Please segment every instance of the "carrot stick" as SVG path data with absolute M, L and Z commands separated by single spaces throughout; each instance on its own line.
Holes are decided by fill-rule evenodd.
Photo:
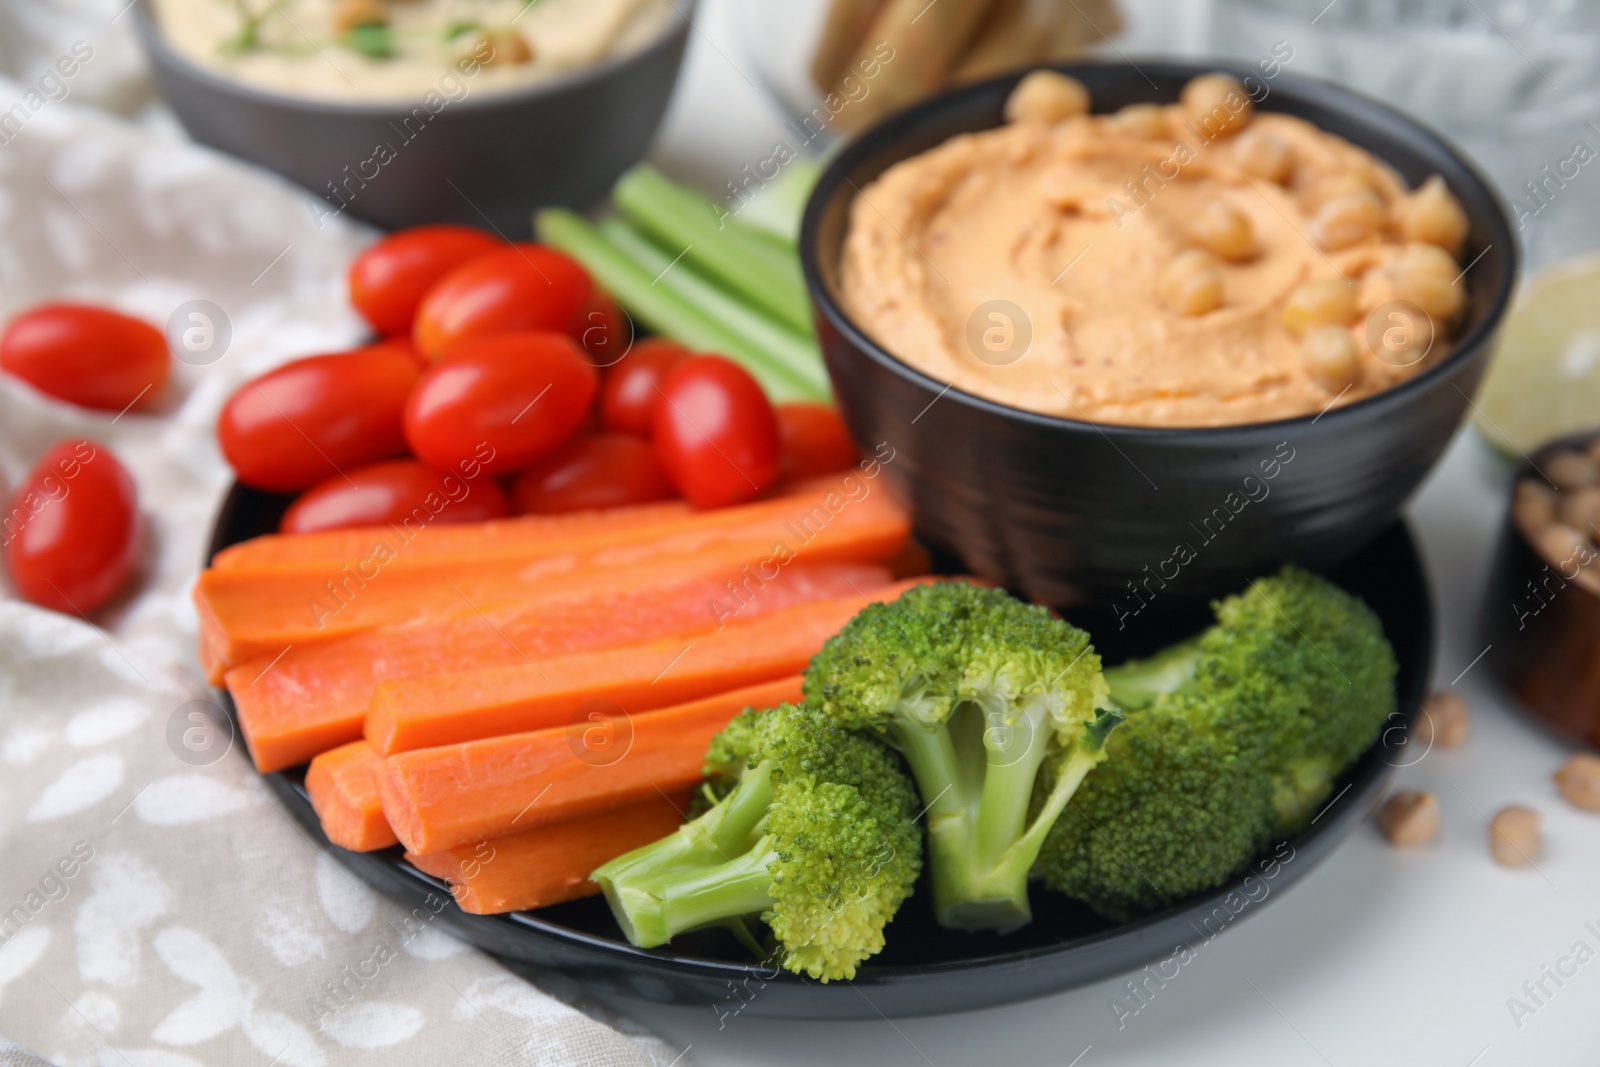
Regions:
M 607 716 L 596 712 L 570 726 L 399 753 L 382 760 L 376 776 L 377 791 L 389 823 L 409 851 L 425 855 L 615 808 L 694 785 L 701 780 L 705 753 L 712 738 L 745 707 L 767 708 L 802 700 L 799 675 L 637 715 Z
M 364 741 L 356 741 L 322 753 L 313 759 L 306 773 L 305 784 L 311 803 L 321 822 L 324 834 L 335 845 L 356 852 L 374 851 L 396 845 L 397 839 L 382 810 L 374 776 L 383 759 Z
M 403 544 L 405 560 L 475 559 L 504 554 L 525 555 L 542 547 L 565 545 L 599 535 L 610 543 L 646 541 L 669 532 L 738 520 L 738 514 L 785 499 L 823 493 L 840 487 L 842 475 L 829 475 L 806 480 L 776 489 L 770 497 L 732 509 L 697 511 L 683 501 L 667 501 L 607 509 L 555 514 L 520 516 L 474 523 L 447 523 L 412 520 L 387 526 L 349 528 L 302 534 L 268 534 L 220 550 L 209 565 L 215 570 L 253 570 L 275 567 L 294 569 L 310 566 L 338 568 L 370 557 L 376 539 L 395 547 Z
M 892 581 L 888 572 L 878 564 L 797 564 L 781 569 L 771 581 L 725 568 L 708 571 L 689 570 L 673 579 L 635 589 L 597 591 L 564 600 L 541 598 L 452 619 L 378 628 L 321 644 L 295 647 L 276 657 L 250 661 L 226 674 L 246 744 L 262 773 L 296 765 L 330 746 L 362 737 L 364 718 L 379 683 L 401 679 L 528 663 L 573 653 L 711 631 L 731 621 L 752 619 L 789 606 L 874 590 Z
M 421 871 L 448 882 L 458 905 L 469 914 L 493 914 L 534 909 L 597 893 L 600 888 L 588 879 L 589 872 L 616 857 L 665 836 L 682 824 L 689 791 L 682 789 L 600 814 L 553 824 L 499 839 L 471 844 L 429 855 L 406 854 L 406 859 Z
M 389 682 L 379 685 L 365 723 L 365 736 L 383 755 L 565 725 L 582 715 L 583 704 L 599 701 L 633 715 L 801 672 L 824 643 L 869 602 L 893 600 L 921 579 L 886 586 L 866 594 L 796 606 L 687 640 L 680 637 L 557 658 L 540 663 Z
M 408 555 L 464 556 L 496 551 L 519 551 L 542 543 L 563 541 L 601 531 L 616 531 L 633 524 L 658 526 L 691 518 L 696 512 L 682 500 L 611 509 L 553 515 L 523 516 L 476 523 L 445 523 L 414 520 L 389 526 L 347 528 L 303 534 L 268 534 L 230 546 L 217 553 L 210 566 L 219 570 L 247 570 L 273 566 L 296 567 L 308 564 L 339 565 L 358 561 L 370 555 L 375 539 L 405 542 Z
M 691 522 L 660 527 L 626 525 L 612 534 L 546 542 L 517 555 L 489 553 L 482 559 L 443 555 L 414 560 L 386 546 L 359 566 L 208 570 L 201 574 L 194 596 L 204 639 L 215 658 L 230 666 L 392 623 L 469 615 L 503 604 L 594 589 L 632 589 L 697 565 L 774 567 L 795 561 L 878 561 L 894 554 L 909 532 L 907 516 L 885 493 L 856 478 L 854 499 L 823 481 L 802 495 L 696 514 Z

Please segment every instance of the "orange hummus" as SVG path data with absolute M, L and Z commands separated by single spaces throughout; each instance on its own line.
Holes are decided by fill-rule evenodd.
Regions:
M 1446 267 L 1444 315 L 1427 349 L 1399 359 L 1374 354 L 1397 290 L 1391 264 L 1407 249 L 1406 186 L 1391 169 L 1364 151 L 1293 116 L 1250 113 L 1221 134 L 1178 104 L 1121 116 L 1077 114 L 1048 121 L 1022 121 L 956 138 L 894 166 L 863 190 L 853 205 L 841 265 L 841 289 L 846 310 L 862 328 L 901 361 L 956 388 L 1009 406 L 1077 420 L 1164 427 L 1242 424 L 1306 415 L 1389 388 L 1437 361 L 1447 348 L 1448 320 L 1460 309 Z M 1333 348 L 1344 346 L 1349 372 L 1330 381 L 1308 369 L 1308 340 L 1285 322 L 1285 308 L 1303 282 L 1342 278 L 1354 298 L 1347 321 L 1335 323 Z M 1194 230 L 1206 212 L 1221 211 L 1249 236 L 1249 252 L 1230 257 L 1200 254 L 1216 301 L 1178 311 L 1163 293 L 1175 261 L 1205 251 Z M 1367 229 L 1335 234 L 1341 220 L 1324 205 L 1356 189 Z

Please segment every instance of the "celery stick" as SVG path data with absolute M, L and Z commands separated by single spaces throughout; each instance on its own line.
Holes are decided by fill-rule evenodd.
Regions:
M 656 245 L 636 228 L 619 216 L 600 222 L 599 229 L 602 236 L 653 276 L 657 287 L 665 286 L 688 303 L 747 341 L 750 346 L 767 354 L 793 376 L 826 394 L 829 383 L 817 347 L 809 335 L 803 337 L 696 272 L 683 258 L 675 262 L 672 253 Z
M 535 225 L 541 240 L 579 260 L 599 282 L 639 323 L 694 348 L 719 353 L 734 359 L 752 373 L 774 401 L 827 399 L 827 394 L 784 368 L 773 359 L 668 288 L 652 284 L 654 276 L 604 238 L 593 225 L 569 210 L 556 208 L 538 212 Z
M 625 173 L 612 192 L 618 208 L 629 220 L 663 244 L 686 250 L 686 256 L 697 268 L 773 314 L 790 327 L 803 332 L 811 328 L 811 311 L 797 257 L 737 222 L 726 209 L 698 192 L 674 183 L 645 164 Z
M 775 178 L 745 201 L 736 214 L 737 223 L 750 227 L 753 232 L 776 237 L 791 249 L 797 245 L 802 217 L 811 192 L 823 169 L 821 161 L 803 157 L 790 161 Z

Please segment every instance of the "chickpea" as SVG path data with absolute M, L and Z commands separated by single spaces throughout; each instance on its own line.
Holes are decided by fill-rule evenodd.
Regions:
M 1204 248 L 1225 260 L 1240 261 L 1253 257 L 1257 250 L 1253 227 L 1249 218 L 1243 211 L 1227 201 L 1219 199 L 1211 202 L 1198 213 L 1190 225 L 1190 234 Z
M 1307 373 L 1322 389 L 1332 394 L 1339 394 L 1359 381 L 1362 373 L 1359 348 L 1348 327 L 1321 324 L 1310 329 L 1302 340 L 1302 358 Z
M 1370 189 L 1332 197 L 1318 210 L 1310 222 L 1310 236 L 1321 248 L 1331 251 L 1349 247 L 1374 236 L 1382 229 L 1387 219 L 1387 211 L 1382 201 Z
M 1428 244 L 1411 244 L 1385 267 L 1396 297 L 1414 304 L 1437 322 L 1447 322 L 1455 317 L 1465 303 L 1465 293 L 1459 281 L 1460 269 L 1450 254 L 1437 246 Z
M 1560 504 L 1560 513 L 1562 521 L 1568 525 L 1580 530 L 1594 532 L 1600 531 L 1600 487 L 1589 486 L 1570 493 Z
M 1456 258 L 1460 255 L 1469 225 L 1465 212 L 1439 175 L 1433 175 L 1399 205 L 1398 212 L 1401 232 L 1406 241 L 1431 244 L 1442 248 Z
M 1368 315 L 1364 332 L 1374 345 L 1374 356 L 1393 366 L 1404 367 L 1417 363 L 1431 351 L 1435 336 L 1433 320 L 1419 309 L 1414 310 L 1400 309 L 1389 303 L 1373 309 Z
M 1218 72 L 1198 76 L 1186 84 L 1181 94 L 1180 101 L 1184 109 L 1198 126 L 1212 136 L 1221 136 L 1239 133 L 1248 126 L 1253 116 L 1253 101 L 1241 83 L 1231 75 Z
M 1282 138 L 1269 130 L 1249 128 L 1236 139 L 1234 150 L 1239 166 L 1248 174 L 1279 184 L 1286 182 L 1292 173 L 1293 157 L 1291 146 Z
M 1436 837 L 1440 823 L 1440 808 L 1436 797 L 1433 793 L 1404 790 L 1395 792 L 1385 801 L 1378 814 L 1378 825 L 1385 838 L 1396 847 L 1415 847 L 1428 843 Z
M 1576 753 L 1554 774 L 1553 778 L 1562 796 L 1574 806 L 1587 811 L 1600 811 L 1600 757 L 1590 753 Z
M 335 31 L 339 34 L 345 34 L 359 27 L 388 25 L 389 19 L 388 12 L 380 0 L 339 0 L 333 10 L 332 18 Z
M 1346 325 L 1354 317 L 1356 308 L 1356 290 L 1352 284 L 1342 279 L 1314 279 L 1303 283 L 1290 294 L 1283 312 L 1283 323 L 1296 337 L 1303 337 L 1310 328 L 1319 325 Z
M 1224 297 L 1224 281 L 1220 268 L 1211 256 L 1202 251 L 1191 250 L 1180 253 L 1164 270 L 1158 284 L 1159 294 L 1164 302 L 1175 311 L 1185 316 L 1198 316 L 1213 310 L 1222 305 Z
M 1170 128 L 1165 111 L 1161 106 L 1149 103 L 1127 105 L 1108 117 L 1107 122 L 1113 132 L 1126 136 L 1144 139 L 1158 139 L 1170 135 Z
M 1007 99 L 1004 110 L 1006 121 L 1023 122 L 1055 123 L 1080 115 L 1087 114 L 1090 108 L 1090 98 L 1087 88 L 1077 79 L 1050 70 L 1039 70 L 1026 75 L 1013 90 Z
M 1531 863 L 1539 849 L 1541 817 L 1535 810 L 1514 804 L 1501 810 L 1490 820 L 1490 848 L 1494 860 L 1504 866 L 1519 866 Z
M 515 30 L 509 28 L 490 32 L 483 39 L 491 47 L 489 58 L 482 61 L 485 66 L 506 65 L 522 65 L 532 61 L 534 57 L 533 50 L 523 35 Z
M 1558 510 L 1561 506 L 1561 497 L 1541 481 L 1533 478 L 1521 478 L 1516 484 L 1513 495 L 1512 512 L 1514 521 L 1523 534 L 1530 537 L 1546 526 L 1557 521 Z
M 1466 701 L 1460 694 L 1450 690 L 1439 690 L 1430 695 L 1421 708 L 1422 713 L 1415 722 L 1416 739 L 1426 745 L 1436 744 L 1444 748 L 1458 748 L 1466 741 L 1470 728 L 1470 713 Z
M 1319 174 L 1310 178 L 1299 192 L 1300 203 L 1307 212 L 1315 213 L 1329 201 L 1341 196 L 1373 191 L 1372 184 L 1365 175 L 1355 170 L 1346 170 Z
M 1546 460 L 1543 473 L 1560 490 L 1575 490 L 1592 486 L 1600 477 L 1600 468 L 1593 459 L 1582 453 L 1563 450 L 1555 453 Z

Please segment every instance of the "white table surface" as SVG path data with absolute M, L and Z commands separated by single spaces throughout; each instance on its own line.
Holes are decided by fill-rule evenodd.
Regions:
M 1408 509 L 1433 585 L 1439 634 L 1434 683 L 1456 683 L 1474 709 L 1472 737 L 1462 750 L 1433 752 L 1395 775 L 1393 786 L 1431 790 L 1441 799 L 1444 826 L 1435 844 L 1408 852 L 1389 848 L 1373 829 L 1361 829 L 1313 873 L 1197 951 L 1196 958 L 1119 1029 L 1110 1001 L 1122 988 L 1122 978 L 1008 1007 L 945 1016 L 854 1022 L 800 1023 L 760 1019 L 749 1011 L 719 1022 L 716 1006 L 666 1007 L 627 1000 L 617 1002 L 706 1067 L 835 1063 L 948 1067 L 968 1064 L 1097 1067 L 1142 1064 L 1422 1065 L 1490 1067 L 1536 1063 L 1548 1067 L 1600 1064 L 1600 955 L 1585 963 L 1532 1014 L 1514 1019 L 1507 1002 L 1581 941 L 1600 954 L 1600 894 L 1600 818 L 1565 805 L 1549 779 L 1568 751 L 1497 698 L 1481 665 L 1468 668 L 1485 647 L 1477 631 L 1489 556 L 1501 521 L 1510 469 L 1466 428 Z M 676 175 L 716 190 L 743 166 L 764 159 L 786 132 L 781 116 L 759 92 L 729 22 L 732 0 L 707 0 L 699 10 L 689 63 L 653 158 Z M 1545 815 L 1545 844 L 1535 870 L 1499 868 L 1488 858 L 1486 816 L 1508 803 L 1530 804 Z

